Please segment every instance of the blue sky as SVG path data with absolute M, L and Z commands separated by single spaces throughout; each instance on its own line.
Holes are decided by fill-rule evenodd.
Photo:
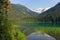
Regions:
M 24 5 L 30 9 L 33 10 L 31 9 L 43 8 L 52 7 L 58 3 L 59 1 L 60 3 L 60 0 L 10 0 L 12 4 L 13 3 L 16 4 L 20 4 Z

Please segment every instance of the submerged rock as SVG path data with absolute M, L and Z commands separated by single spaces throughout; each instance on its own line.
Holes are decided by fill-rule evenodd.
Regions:
M 29 35 L 28 35 L 26 39 L 29 40 L 57 40 L 55 38 L 45 33 L 37 32 L 35 32 L 33 33 Z

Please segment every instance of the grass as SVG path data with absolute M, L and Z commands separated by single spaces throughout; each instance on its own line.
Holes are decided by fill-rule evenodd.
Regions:
M 60 40 L 60 27 L 41 27 L 37 29 L 34 30 L 37 31 L 41 31 L 46 33 L 56 38 L 56 40 Z

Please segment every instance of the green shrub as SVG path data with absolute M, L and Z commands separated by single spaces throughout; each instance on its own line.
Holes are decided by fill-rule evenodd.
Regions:
M 26 38 L 25 34 L 19 31 L 16 31 L 16 35 L 15 36 L 17 40 L 27 40 L 24 38 Z

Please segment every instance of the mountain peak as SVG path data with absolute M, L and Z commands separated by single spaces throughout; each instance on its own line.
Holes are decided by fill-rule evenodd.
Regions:
M 46 7 L 48 8 L 38 8 L 32 11 L 38 12 L 36 13 L 41 13 L 49 9 L 51 7 Z
M 55 5 L 56 6 L 60 6 L 60 2 Z
M 60 1 L 59 3 L 56 4 L 59 5 L 60 5 Z
M 60 3 L 60 2 L 58 3 L 59 5 Z

